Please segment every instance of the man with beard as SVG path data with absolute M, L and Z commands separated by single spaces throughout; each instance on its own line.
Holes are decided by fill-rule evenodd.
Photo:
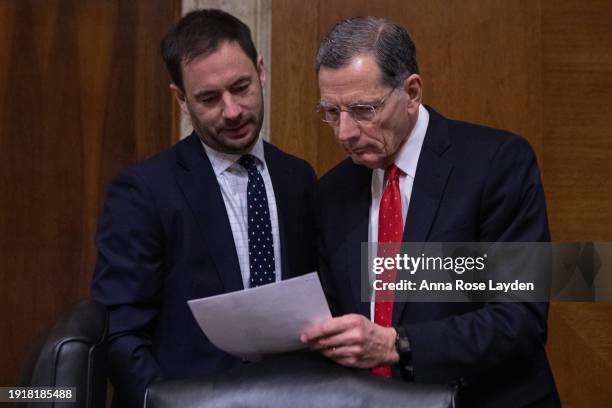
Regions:
M 459 387 L 461 404 L 470 407 L 558 407 L 559 400 L 544 348 L 546 339 L 547 303 L 396 303 L 377 290 L 370 301 L 361 298 L 360 250 L 362 242 L 533 242 L 550 240 L 543 189 L 533 151 L 524 139 L 504 131 L 447 119 L 422 103 L 422 83 L 417 64 L 415 47 L 405 28 L 381 18 L 363 17 L 341 21 L 322 42 L 317 55 L 317 69 L 321 100 L 318 107 L 324 121 L 331 125 L 337 139 L 350 157 L 322 177 L 319 183 L 321 246 L 320 270 L 336 317 L 306 330 L 301 340 L 341 365 L 371 369 L 378 375 L 423 383 L 451 384 Z
M 259 134 L 263 119 L 262 86 L 266 78 L 262 58 L 257 55 L 248 27 L 234 17 L 219 10 L 199 10 L 185 15 L 162 40 L 162 55 L 172 80 L 171 88 L 183 112 L 190 116 L 195 132 L 170 149 L 121 173 L 110 188 L 97 233 L 98 260 L 92 287 L 93 298 L 109 309 L 109 350 L 110 376 L 115 389 L 114 406 L 141 406 L 146 386 L 153 381 L 210 375 L 240 364 L 240 360 L 223 352 L 210 343 L 198 326 L 187 305 L 188 300 L 254 287 L 316 270 L 314 226 L 315 174 L 306 162 L 286 154 L 264 141 Z

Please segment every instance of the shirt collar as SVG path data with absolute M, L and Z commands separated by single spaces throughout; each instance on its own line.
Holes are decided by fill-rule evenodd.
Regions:
M 417 120 L 414 127 L 408 137 L 406 141 L 401 147 L 395 159 L 394 164 L 405 174 L 413 178 L 415 177 L 418 161 L 428 125 L 429 119 L 429 114 L 423 105 L 419 105 Z
M 250 154 L 254 156 L 258 159 L 258 167 L 265 166 L 265 160 L 263 144 L 263 139 L 260 133 L 256 141 L 248 151 L 242 154 L 233 154 L 220 152 L 210 147 L 200 139 L 201 142 L 210 161 L 214 171 L 217 177 L 229 169 L 236 164 L 237 165 L 238 160 L 245 154 Z

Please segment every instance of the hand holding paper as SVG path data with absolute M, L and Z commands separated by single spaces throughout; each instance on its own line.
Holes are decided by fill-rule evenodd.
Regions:
M 306 347 L 300 340 L 300 334 L 309 327 L 332 317 L 324 295 L 317 273 L 313 272 L 306 275 L 250 289 L 194 300 L 188 302 L 193 314 L 201 328 L 213 344 L 228 353 L 251 360 L 258 360 L 263 355 L 297 350 Z

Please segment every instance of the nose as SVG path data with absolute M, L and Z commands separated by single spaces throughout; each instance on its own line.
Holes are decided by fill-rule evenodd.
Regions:
M 233 120 L 239 118 L 242 112 L 242 108 L 231 93 L 227 92 L 223 97 L 223 118 L 229 120 Z
M 358 125 L 354 119 L 347 113 L 349 112 L 341 111 L 339 121 L 337 127 L 337 137 L 340 142 L 346 142 L 359 137 L 360 131 Z

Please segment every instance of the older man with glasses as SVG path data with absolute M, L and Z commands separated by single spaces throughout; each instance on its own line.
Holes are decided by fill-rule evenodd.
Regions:
M 560 406 L 559 400 L 545 351 L 548 304 L 544 303 L 396 303 L 387 291 L 375 291 L 369 302 L 361 298 L 360 251 L 362 242 L 396 243 L 401 242 L 534 242 L 550 240 L 544 194 L 535 157 L 530 145 L 522 138 L 504 131 L 447 119 L 422 103 L 422 83 L 417 64 L 415 46 L 405 29 L 387 20 L 361 16 L 338 23 L 320 45 L 316 64 L 321 97 L 317 109 L 349 156 L 319 181 L 321 248 L 320 266 L 328 297 L 336 317 L 303 331 L 302 341 L 341 365 L 370 369 L 377 375 L 424 383 L 441 383 L 459 386 L 463 405 L 472 407 Z M 382 279 L 394 280 L 391 272 Z

